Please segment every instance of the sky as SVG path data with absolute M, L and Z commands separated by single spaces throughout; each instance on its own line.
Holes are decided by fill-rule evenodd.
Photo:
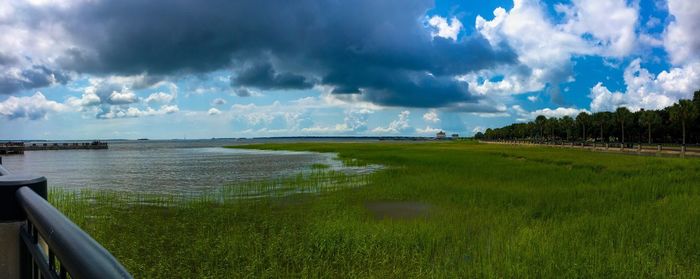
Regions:
M 622 105 L 634 110 L 663 108 L 700 90 L 700 7 L 695 0 L 582 0 L 560 1 L 515 0 L 483 1 L 368 0 L 343 1 L 331 0 L 216 0 L 198 1 L 176 0 L 27 0 L 0 0 L 0 139 L 153 139 L 234 137 L 315 136 L 433 136 L 438 130 L 468 136 L 488 128 L 532 120 L 538 115 L 557 117 L 587 112 L 610 111 Z

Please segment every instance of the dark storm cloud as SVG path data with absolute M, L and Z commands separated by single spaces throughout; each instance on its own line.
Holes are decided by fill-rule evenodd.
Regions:
M 231 86 L 248 86 L 263 89 L 307 89 L 312 87 L 314 85 L 303 76 L 290 73 L 277 73 L 269 62 L 260 62 L 239 71 L 237 76 L 231 76 Z
M 1 52 L 0 53 L 0 66 L 3 66 L 12 65 L 18 62 L 18 59 L 15 57 L 11 55 Z
M 239 97 L 248 97 L 252 95 L 252 94 L 248 89 L 244 88 L 236 88 L 238 89 L 234 89 L 234 93 Z
M 493 49 L 483 38 L 476 35 L 462 37 L 457 41 L 431 37 L 430 30 L 425 25 L 425 14 L 434 4 L 428 0 L 386 0 L 330 1 L 308 0 L 291 1 L 279 0 L 214 0 L 210 1 L 162 0 L 90 1 L 67 11 L 57 12 L 52 16 L 63 23 L 76 47 L 66 51 L 58 61 L 65 69 L 92 74 L 147 74 L 164 75 L 202 73 L 223 69 L 233 70 L 232 85 L 269 89 L 304 89 L 319 84 L 333 87 L 335 93 L 360 94 L 364 99 L 381 105 L 419 107 L 447 106 L 456 103 L 477 101 L 464 86 L 452 78 L 456 75 L 515 61 L 515 55 L 507 48 Z
M 0 74 L 0 93 L 5 94 L 11 94 L 21 90 L 38 88 L 47 86 L 58 83 L 61 84 L 65 84 L 70 78 L 64 73 L 52 70 L 44 66 L 38 65 L 34 65 L 27 69 L 20 70 L 18 74 L 14 74 L 10 73 Z

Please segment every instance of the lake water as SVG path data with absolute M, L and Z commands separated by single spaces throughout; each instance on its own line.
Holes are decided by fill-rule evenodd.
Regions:
M 336 170 L 352 173 L 364 173 L 372 170 L 367 168 L 347 167 L 329 153 L 247 150 L 222 148 L 228 145 L 237 145 L 255 142 L 280 141 L 284 140 L 174 140 L 170 141 L 121 141 L 109 142 L 109 150 L 69 150 L 47 151 L 28 151 L 23 155 L 3 156 L 3 166 L 13 173 L 30 173 L 44 176 L 48 179 L 49 187 L 76 188 L 91 188 L 163 193 L 197 193 L 212 190 L 231 183 L 253 180 L 270 179 L 287 176 L 310 170 L 312 164 L 325 164 Z

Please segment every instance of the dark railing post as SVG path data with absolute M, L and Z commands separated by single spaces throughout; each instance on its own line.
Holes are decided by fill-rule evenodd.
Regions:
M 28 256 L 20 244 L 20 228 L 26 221 L 26 216 L 15 196 L 15 192 L 20 188 L 25 186 L 31 189 L 44 199 L 47 197 L 47 186 L 46 179 L 40 176 L 28 175 L 11 174 L 0 165 L 0 277 L 5 278 L 27 278 L 25 271 L 31 272 L 31 264 L 27 265 L 31 260 L 29 262 L 25 261 Z
M 93 278 L 132 278 L 126 269 L 105 249 L 47 201 L 47 187 L 46 178 L 40 176 L 11 174 L 0 165 L 0 278 L 67 278 L 68 273 L 74 279 Z

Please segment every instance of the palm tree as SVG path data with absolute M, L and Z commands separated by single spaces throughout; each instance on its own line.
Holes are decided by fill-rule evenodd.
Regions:
M 600 133 L 600 137 L 601 141 L 604 141 L 604 128 L 606 124 L 607 124 L 609 120 L 608 113 L 606 112 L 597 112 L 599 113 L 594 113 L 592 117 L 592 121 L 595 125 L 599 127 Z
M 559 131 L 560 126 L 559 119 L 554 117 L 553 117 L 546 119 L 545 125 L 545 129 L 548 135 L 548 140 L 551 141 L 555 139 L 556 138 Z
M 564 127 L 566 132 L 566 138 L 568 141 L 571 137 L 571 132 L 572 128 L 576 126 L 573 118 L 569 116 L 565 116 L 561 118 L 560 122 L 562 127 Z
M 547 119 L 545 116 L 541 115 L 540 115 L 536 117 L 535 122 L 535 123 L 539 129 L 539 134 L 540 138 L 543 138 L 544 127 Z
M 614 115 L 616 122 L 620 124 L 621 128 L 621 141 L 624 146 L 625 140 L 625 135 L 624 131 L 625 123 L 630 121 L 632 117 L 632 113 L 625 107 L 620 107 L 615 111 Z
M 652 126 L 656 126 L 660 124 L 661 122 L 661 118 L 657 113 L 656 111 L 646 111 L 642 110 L 641 113 L 639 120 L 639 124 L 647 127 L 648 133 L 648 143 L 651 144 L 652 142 Z
M 586 141 L 587 137 L 586 136 L 586 128 L 589 123 L 590 123 L 591 119 L 590 115 L 589 114 L 585 112 L 580 112 L 576 118 L 576 120 L 577 124 L 582 126 L 583 130 L 582 137 L 583 135 L 583 141 Z
M 698 112 L 695 108 L 693 103 L 689 100 L 680 100 L 670 108 L 670 119 L 675 122 L 680 122 L 682 127 L 682 143 L 684 147 L 686 143 L 686 122 L 693 121 L 696 117 Z

